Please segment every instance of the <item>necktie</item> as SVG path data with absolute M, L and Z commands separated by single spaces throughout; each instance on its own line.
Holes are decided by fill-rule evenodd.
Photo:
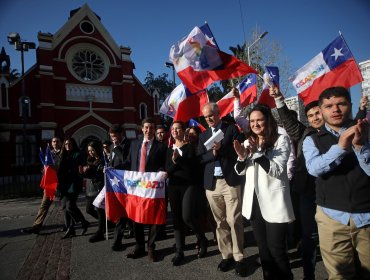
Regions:
M 140 162 L 139 171 L 141 172 L 145 172 L 146 159 L 147 153 L 147 143 L 149 142 L 143 141 L 143 143 L 141 149 L 140 158 Z

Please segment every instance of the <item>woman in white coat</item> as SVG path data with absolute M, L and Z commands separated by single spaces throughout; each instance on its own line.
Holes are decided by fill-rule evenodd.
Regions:
M 246 182 L 244 191 L 242 211 L 243 216 L 250 220 L 258 247 L 263 271 L 264 279 L 285 279 L 283 280 L 293 279 L 286 248 L 286 239 L 288 223 L 293 221 L 294 217 L 289 188 L 289 181 L 287 175 L 287 163 L 289 156 L 291 147 L 288 136 L 278 133 L 277 124 L 272 115 L 270 108 L 262 105 L 258 105 L 252 109 L 249 115 L 249 131 L 247 135 L 247 140 L 241 145 L 236 140 L 234 143 L 235 150 L 238 155 L 238 160 L 235 169 L 238 175 L 246 175 Z

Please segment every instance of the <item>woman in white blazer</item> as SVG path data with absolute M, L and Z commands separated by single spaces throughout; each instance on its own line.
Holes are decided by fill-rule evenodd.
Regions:
M 238 155 L 238 160 L 235 166 L 237 174 L 246 176 L 246 181 L 244 191 L 242 211 L 243 216 L 250 220 L 258 247 L 263 271 L 264 279 L 293 279 L 286 248 L 286 239 L 288 224 L 294 220 L 293 208 L 290 197 L 289 184 L 287 173 L 287 163 L 291 148 L 289 138 L 285 135 L 279 134 L 277 124 L 271 113 L 270 108 L 262 105 L 258 105 L 252 109 L 249 115 L 249 131 L 247 134 L 247 139 L 241 146 L 236 140 L 234 143 L 235 150 Z

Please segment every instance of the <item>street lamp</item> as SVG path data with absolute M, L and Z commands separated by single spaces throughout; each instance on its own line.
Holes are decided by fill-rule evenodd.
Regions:
M 22 40 L 19 33 L 15 32 L 12 32 L 8 34 L 7 38 L 10 45 L 14 45 L 16 50 L 21 52 L 21 91 L 22 91 L 20 116 L 22 117 L 23 125 L 23 132 L 22 155 L 22 159 L 24 175 L 24 180 L 25 186 L 27 183 L 27 176 L 26 155 L 27 148 L 26 145 L 26 129 L 28 113 L 30 109 L 30 99 L 26 95 L 25 91 L 24 72 L 24 52 L 34 48 L 35 50 L 36 46 L 34 42 L 28 42 Z
M 175 75 L 175 71 L 174 64 L 170 62 L 165 62 L 165 66 L 168 68 L 172 68 L 173 79 L 172 80 L 173 84 L 173 88 L 177 87 L 176 86 Z
M 268 32 L 266 31 L 259 36 L 258 37 L 252 44 L 247 47 L 247 55 L 248 59 L 248 63 L 251 67 L 250 56 L 250 48 L 253 46 L 260 40 L 268 34 Z

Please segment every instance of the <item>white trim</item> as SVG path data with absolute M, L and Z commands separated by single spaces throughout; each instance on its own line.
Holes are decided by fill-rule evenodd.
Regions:
M 42 49 L 47 50 L 51 50 L 52 48 L 52 44 L 51 42 L 39 41 L 39 48 Z
M 90 117 L 90 116 L 98 120 L 104 124 L 109 127 L 111 126 L 111 123 L 95 113 L 91 111 L 89 111 L 89 112 L 80 117 L 74 121 L 63 127 L 63 131 L 65 132 L 67 131 L 78 124 L 79 123 Z
M 148 110 L 147 110 L 148 108 L 146 103 L 142 102 L 139 104 L 139 114 L 140 120 L 145 119 L 143 118 L 147 118 L 148 114 Z M 145 116 L 142 116 L 142 112 L 141 107 L 144 106 L 145 112 Z
M 39 65 L 39 69 L 41 70 L 48 71 L 53 71 L 53 66 L 47 65 Z
M 53 76 L 54 74 L 50 72 L 47 72 L 39 71 L 39 74 L 42 75 L 49 76 Z

